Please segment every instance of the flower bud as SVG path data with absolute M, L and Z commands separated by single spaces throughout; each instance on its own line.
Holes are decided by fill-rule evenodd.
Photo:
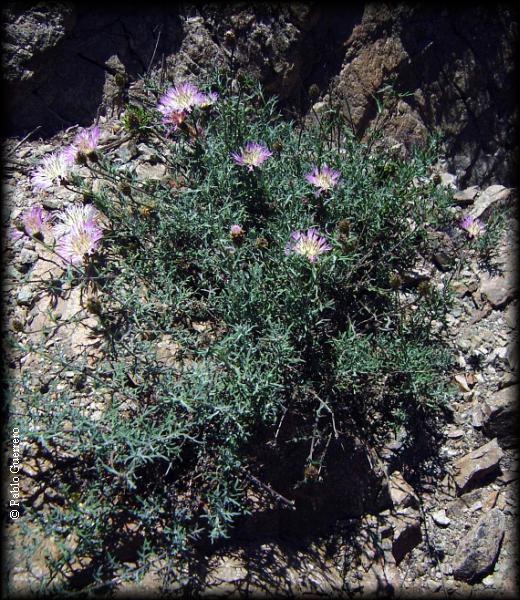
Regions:
M 338 222 L 338 229 L 341 234 L 348 234 L 350 230 L 350 223 L 347 219 L 343 219 Z
M 89 298 L 86 303 L 86 309 L 91 313 L 96 315 L 100 315 L 102 309 L 101 304 L 98 300 L 93 298 Z
M 12 329 L 16 332 L 22 332 L 24 329 L 24 324 L 18 319 L 13 319 L 11 323 Z
M 78 151 L 76 155 L 75 162 L 80 165 L 86 165 L 88 161 L 87 156 L 88 155 L 81 151 Z
M 130 195 L 132 190 L 131 185 L 126 182 L 121 182 L 119 186 L 119 190 L 125 195 Z
M 224 34 L 224 43 L 229 46 L 231 46 L 235 44 L 236 40 L 236 36 L 234 31 L 230 29 L 231 30 L 227 30 Z
M 422 281 L 418 284 L 417 289 L 418 293 L 422 296 L 426 296 L 430 294 L 431 290 L 430 283 L 429 281 Z
M 305 467 L 304 472 L 304 478 L 307 480 L 313 481 L 317 479 L 319 475 L 319 474 L 318 470 L 316 466 L 312 464 L 310 464 Z
M 403 281 L 401 277 L 398 273 L 391 273 L 389 276 L 388 280 L 390 285 L 393 289 L 398 289 L 402 286 Z
M 244 240 L 245 233 L 243 229 L 240 225 L 236 224 L 235 224 L 230 227 L 230 235 L 234 243 L 240 243 Z
M 312 84 L 309 88 L 308 93 L 309 97 L 312 101 L 316 101 L 319 98 L 320 92 L 319 86 L 316 84 Z
M 257 248 L 262 250 L 267 249 L 269 245 L 268 240 L 264 237 L 258 237 L 255 242 Z
M 151 215 L 153 211 L 153 207 L 151 206 L 141 206 L 138 210 L 139 214 L 144 218 L 149 218 Z

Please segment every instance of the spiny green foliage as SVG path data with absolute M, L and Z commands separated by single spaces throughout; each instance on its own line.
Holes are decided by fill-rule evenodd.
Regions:
M 236 517 L 253 509 L 244 496 L 249 483 L 243 469 L 252 469 L 264 482 L 270 479 L 256 464 L 255 448 L 276 448 L 283 462 L 284 449 L 295 442 L 320 449 L 323 474 L 328 469 L 325 440 L 332 434 L 340 441 L 356 435 L 368 446 L 378 445 L 395 426 L 416 431 L 418 424 L 433 421 L 448 397 L 443 378 L 450 360 L 431 324 L 446 313 L 446 291 L 431 285 L 402 287 L 402 278 L 425 250 L 429 232 L 450 219 L 448 193 L 433 183 L 430 168 L 437 157 L 435 143 L 404 158 L 385 150 L 376 150 L 356 140 L 338 112 L 332 109 L 302 130 L 281 118 L 274 102 L 249 81 L 234 95 L 227 81 L 218 77 L 207 85 L 220 96 L 210 110 L 195 108 L 182 128 L 165 138 L 151 94 L 150 106 L 129 109 L 122 122 L 129 132 L 137 132 L 167 168 L 165 179 L 143 181 L 107 154 L 91 170 L 104 184 L 94 192 L 89 181 L 77 177 L 73 182 L 108 219 L 103 251 L 93 260 L 86 275 L 68 270 L 71 282 L 87 286 L 95 278 L 98 296 L 91 309 L 98 317 L 105 341 L 104 356 L 93 369 L 79 358 L 71 368 L 80 374 L 80 392 L 106 404 L 97 421 L 73 398 L 77 390 L 56 390 L 54 382 L 44 393 L 26 386 L 26 432 L 37 420 L 41 446 L 69 458 L 55 464 L 65 503 L 44 514 L 32 514 L 44 533 L 68 545 L 53 567 L 65 570 L 70 556 L 88 558 L 93 579 L 106 582 L 128 559 L 121 550 L 132 531 L 140 570 L 146 570 L 152 558 L 181 556 L 194 540 L 206 536 L 213 540 L 226 535 Z M 302 256 L 283 252 L 292 232 L 316 227 L 333 248 L 312 263 Z M 252 173 L 229 157 L 250 141 L 263 142 L 274 154 Z M 325 163 L 342 173 L 339 184 L 318 197 L 303 175 Z M 229 229 L 236 223 L 244 229 L 243 239 L 233 241 Z M 305 459 L 293 482 L 303 479 Z M 67 364 L 67 358 L 56 354 L 53 360 Z

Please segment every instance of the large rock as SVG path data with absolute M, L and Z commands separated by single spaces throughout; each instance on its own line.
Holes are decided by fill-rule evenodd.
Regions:
M 453 573 L 454 578 L 472 583 L 480 580 L 492 571 L 499 554 L 501 544 L 505 531 L 505 519 L 499 508 L 493 508 L 482 516 L 478 522 L 461 541 L 456 551 Z
M 406 508 L 401 511 L 391 519 L 393 526 L 392 551 L 393 557 L 398 565 L 407 554 L 413 550 L 422 540 L 421 525 L 420 516 L 418 512 L 411 508 Z
M 483 432 L 490 437 L 496 437 L 501 447 L 508 448 L 515 446 L 518 442 L 518 409 L 517 402 L 520 389 L 520 385 L 517 384 L 500 390 L 485 399 L 482 405 L 483 423 Z
M 449 166 L 459 177 L 461 186 L 493 179 L 505 183 L 511 176 L 517 160 L 517 143 L 512 141 L 509 127 L 516 127 L 516 107 L 513 93 L 517 71 L 514 64 L 515 36 L 511 23 L 515 21 L 515 15 L 507 10 L 480 5 L 470 12 L 455 4 L 442 10 L 432 6 L 422 5 L 370 3 L 366 5 L 362 19 L 346 42 L 346 56 L 333 93 L 336 100 L 343 104 L 355 127 L 362 132 L 372 123 L 376 113 L 376 104 L 373 96 L 382 85 L 391 82 L 396 91 L 413 93 L 398 103 L 396 116 L 388 121 L 385 131 L 408 144 L 423 139 L 427 130 L 438 127 L 445 133 Z M 506 55 L 512 61 L 504 70 Z
M 461 187 L 470 183 L 512 183 L 517 156 L 517 105 L 514 92 L 517 67 L 515 39 L 516 13 L 506 5 L 477 5 L 470 11 L 455 5 L 439 10 L 435 6 L 406 4 L 388 5 L 379 3 L 333 7 L 315 2 L 286 5 L 267 3 L 184 4 L 131 8 L 71 6 L 60 3 L 29 5 L 15 2 L 4 13 L 4 67 L 7 128 L 9 135 L 19 135 L 41 125 L 40 135 L 50 135 L 73 124 L 90 125 L 99 110 L 108 110 L 107 94 L 122 102 L 138 87 L 140 74 L 156 69 L 168 81 L 195 78 L 217 66 L 239 74 L 245 72 L 262 82 L 268 91 L 280 96 L 286 108 L 303 115 L 317 102 L 331 99 L 341 107 L 361 136 L 377 119 L 377 107 L 374 96 L 389 83 L 398 93 L 411 92 L 396 99 L 385 123 L 385 139 L 409 145 L 424 140 L 428 132 L 438 128 L 444 133 L 450 170 L 456 171 Z M 120 66 L 125 76 L 115 80 Z
M 417 508 L 419 503 L 416 495 L 413 489 L 405 480 L 399 471 L 394 471 L 389 477 L 389 490 L 393 506 L 396 509 L 400 509 L 410 507 Z
M 467 454 L 455 462 L 454 467 L 454 478 L 458 494 L 460 495 L 475 487 L 480 482 L 492 474 L 499 471 L 500 461 L 503 456 L 503 452 L 495 438 L 488 443 L 473 451 Z
M 491 185 L 479 194 L 477 199 L 470 213 L 473 218 L 486 218 L 493 207 L 497 208 L 502 207 L 508 204 L 513 196 L 512 190 L 507 188 L 502 185 Z
M 147 70 L 157 45 L 155 60 L 160 60 L 162 55 L 174 52 L 178 48 L 182 33 L 177 9 L 157 8 L 130 8 L 123 10 L 114 6 L 98 7 L 57 3 L 39 3 L 35 6 L 13 3 L 4 13 L 4 45 L 3 62 L 6 84 L 6 127 L 8 134 L 22 134 L 40 125 L 39 134 L 48 136 L 75 124 L 86 126 L 93 122 L 99 110 L 106 106 L 103 94 L 107 80 L 115 76 L 112 65 L 115 56 L 124 68 L 130 81 Z

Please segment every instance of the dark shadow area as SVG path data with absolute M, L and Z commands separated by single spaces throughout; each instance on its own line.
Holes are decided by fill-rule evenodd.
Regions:
M 151 64 L 157 64 L 163 54 L 175 52 L 180 43 L 182 31 L 179 16 L 179 5 L 159 7 L 143 7 L 139 8 L 111 6 L 94 8 L 80 5 L 64 17 L 62 25 L 63 35 L 55 45 L 39 53 L 37 42 L 31 61 L 23 65 L 27 74 L 7 77 L 4 86 L 5 110 L 5 132 L 7 136 L 24 135 L 36 127 L 41 126 L 38 133 L 43 137 L 49 137 L 62 130 L 73 125 L 87 126 L 93 122 L 100 108 L 103 114 L 102 100 L 106 83 L 110 77 L 114 80 L 117 70 L 105 63 L 115 56 L 126 72 L 126 80 L 117 82 L 123 90 L 131 81 L 148 70 Z M 4 31 L 4 43 L 16 44 L 11 32 Z M 15 15 L 27 8 L 22 4 L 18 4 L 12 9 Z M 48 34 L 44 28 L 41 32 L 35 29 L 34 35 L 44 37 Z M 46 26 L 46 13 L 41 12 L 42 27 Z
M 411 60 L 401 67 L 398 82 L 401 92 L 421 89 L 422 95 L 410 97 L 407 101 L 421 116 L 424 123 L 432 130 L 441 129 L 447 141 L 450 170 L 464 173 L 458 185 L 462 188 L 468 185 L 491 183 L 495 180 L 508 185 L 517 185 L 518 147 L 518 119 L 517 10 L 511 6 L 496 7 L 491 5 L 478 5 L 470 10 L 464 6 L 446 7 L 442 10 L 431 7 L 423 7 L 412 12 L 408 23 L 402 28 L 400 39 Z
M 357 2 L 349 5 L 348 10 L 341 4 L 327 3 L 322 7 L 319 19 L 311 31 L 304 32 L 302 47 L 305 57 L 305 61 L 308 66 L 300 84 L 288 98 L 281 105 L 289 115 L 298 116 L 307 114 L 315 102 L 329 92 L 334 79 L 340 72 L 344 61 L 346 49 L 345 43 L 350 36 L 355 26 L 361 24 L 365 4 Z

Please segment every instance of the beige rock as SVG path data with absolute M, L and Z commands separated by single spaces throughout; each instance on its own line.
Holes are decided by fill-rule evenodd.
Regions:
M 499 465 L 500 461 L 503 456 L 503 452 L 495 438 L 493 440 L 477 449 L 467 454 L 455 462 L 454 467 L 454 479 L 456 484 L 458 496 L 468 491 L 480 481 L 495 471 L 499 471 Z
M 477 199 L 473 208 L 470 212 L 470 215 L 475 218 L 485 217 L 490 211 L 492 206 L 502 205 L 505 204 L 511 195 L 511 190 L 501 185 L 492 185 L 482 192 Z
M 154 165 L 146 163 L 142 163 L 144 164 L 139 164 L 136 168 L 136 172 L 138 176 L 141 180 L 162 180 L 166 175 L 166 165 L 159 163 Z
M 515 289 L 513 277 L 513 273 L 507 273 L 496 275 L 490 275 L 487 273 L 483 273 L 480 278 L 480 292 L 483 299 L 488 301 L 494 308 L 501 308 L 514 297 Z
M 410 507 L 417 507 L 419 503 L 416 495 L 413 489 L 404 479 L 402 475 L 398 470 L 389 476 L 389 486 L 390 494 L 394 508 L 399 509 Z

